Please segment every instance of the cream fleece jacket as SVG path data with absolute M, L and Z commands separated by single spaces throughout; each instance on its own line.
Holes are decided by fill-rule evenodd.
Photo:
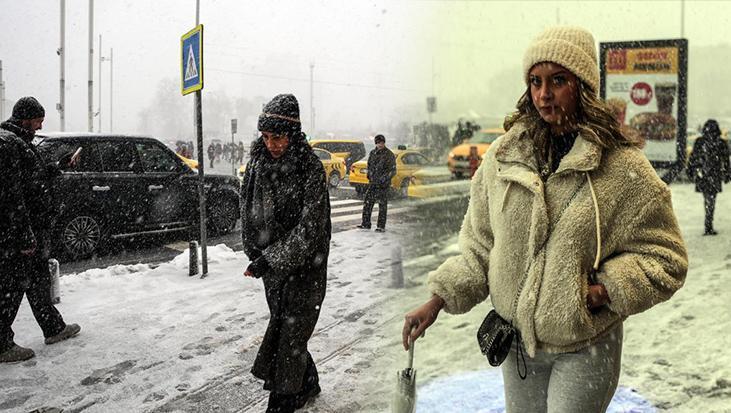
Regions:
M 669 189 L 659 178 L 642 152 L 635 148 L 603 149 L 579 135 L 572 149 L 562 160 L 556 172 L 544 183 L 539 176 L 533 153 L 533 139 L 522 125 L 516 125 L 490 147 L 471 184 L 471 198 L 459 235 L 460 254 L 448 259 L 427 277 L 430 291 L 444 299 L 446 312 L 464 313 L 490 296 L 494 309 L 519 329 L 528 354 L 534 356 L 537 349 L 553 353 L 572 352 L 589 345 L 630 315 L 642 312 L 669 298 L 683 285 L 688 265 L 686 249 L 673 211 Z M 588 273 L 593 266 L 597 250 L 595 209 L 586 173 L 590 174 L 598 203 L 601 226 L 601 252 L 597 280 L 605 286 L 611 302 L 595 315 L 587 310 Z M 524 277 L 523 289 L 517 291 Z M 565 205 L 563 216 L 557 219 Z

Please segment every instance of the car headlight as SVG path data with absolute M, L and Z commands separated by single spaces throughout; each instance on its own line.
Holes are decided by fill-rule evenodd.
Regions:
M 367 168 L 361 168 L 360 171 L 361 174 L 367 175 L 368 171 Z
M 451 151 L 450 151 L 448 155 L 449 158 L 451 159 L 455 157 L 455 153 Z

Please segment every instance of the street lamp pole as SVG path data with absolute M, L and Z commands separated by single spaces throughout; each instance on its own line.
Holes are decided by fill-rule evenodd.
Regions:
M 88 132 L 93 132 L 93 18 L 94 14 L 93 7 L 93 0 L 89 0 L 89 20 L 88 33 L 89 37 L 88 44 L 88 116 Z
M 102 55 L 102 36 L 100 33 L 99 38 L 99 44 L 98 75 L 99 81 L 98 90 L 99 88 L 98 97 L 98 109 L 97 113 L 98 119 L 98 132 L 101 133 L 102 131 L 102 70 L 102 63 L 105 59 Z
M 113 131 L 113 48 L 110 48 L 110 55 L 109 59 L 110 65 L 110 94 L 109 111 L 110 109 L 109 132 L 112 133 Z
M 60 0 L 60 45 L 57 52 L 60 57 L 60 82 L 59 86 L 60 90 L 60 100 L 57 108 L 60 116 L 60 130 L 65 132 L 65 0 Z

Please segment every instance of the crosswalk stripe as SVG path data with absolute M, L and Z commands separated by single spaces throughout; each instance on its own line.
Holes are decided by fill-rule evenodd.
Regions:
M 331 201 L 330 206 L 331 204 L 331 207 L 347 205 L 354 204 L 362 204 L 363 202 L 359 200 L 356 200 L 351 199 L 347 200 L 341 200 Z
M 332 223 L 338 223 L 352 221 L 358 221 L 362 219 L 362 214 L 351 214 L 347 215 L 332 217 L 331 220 Z M 404 208 L 388 209 L 388 216 L 399 214 L 407 212 L 412 209 L 408 207 L 402 207 Z

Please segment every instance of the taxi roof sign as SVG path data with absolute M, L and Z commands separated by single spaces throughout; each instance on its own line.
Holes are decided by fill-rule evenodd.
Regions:
M 193 29 L 185 34 L 181 38 L 181 91 L 182 95 L 186 95 L 192 92 L 203 89 L 203 25 L 200 24 Z

